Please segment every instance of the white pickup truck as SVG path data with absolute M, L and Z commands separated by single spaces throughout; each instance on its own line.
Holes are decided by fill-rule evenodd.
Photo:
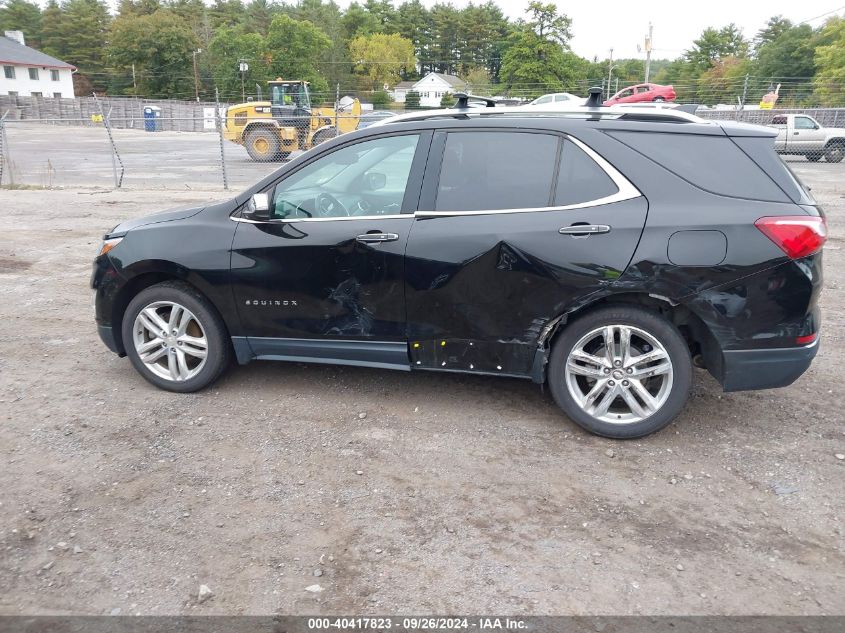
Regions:
M 785 114 L 773 116 L 770 126 L 778 130 L 775 146 L 776 151 L 781 154 L 802 155 L 812 162 L 819 161 L 823 156 L 828 162 L 835 163 L 842 161 L 845 156 L 845 128 L 824 128 L 811 116 L 800 114 Z

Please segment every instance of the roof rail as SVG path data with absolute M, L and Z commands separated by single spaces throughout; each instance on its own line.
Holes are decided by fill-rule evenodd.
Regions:
M 675 108 L 657 107 L 644 107 L 640 105 L 617 105 L 594 107 L 588 107 L 583 105 L 546 108 L 538 106 L 521 106 L 493 107 L 489 106 L 481 108 L 468 107 L 417 111 L 403 114 L 374 123 L 371 127 L 411 121 L 417 121 L 441 118 L 466 119 L 472 117 L 522 117 L 526 118 L 543 117 L 580 117 L 594 119 L 645 121 L 675 123 L 698 123 L 705 124 L 713 122 Z M 482 99 L 489 103 L 491 99 Z

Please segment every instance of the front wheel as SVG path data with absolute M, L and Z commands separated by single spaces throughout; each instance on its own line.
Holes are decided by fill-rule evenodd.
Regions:
M 568 325 L 554 345 L 549 363 L 549 386 L 555 401 L 568 416 L 581 427 L 597 435 L 620 439 L 641 437 L 660 430 L 672 422 L 686 404 L 692 381 L 692 361 L 686 341 L 674 325 L 659 315 L 639 307 L 619 305 L 599 309 L 580 318 Z
M 278 135 L 274 129 L 265 127 L 260 127 L 248 131 L 245 137 L 244 142 L 245 147 L 251 159 L 260 162 L 267 162 L 276 160 L 281 158 L 281 144 Z
M 204 388 L 215 380 L 227 366 L 231 357 L 230 341 L 221 318 L 209 301 L 189 285 L 174 281 L 160 283 L 141 291 L 128 305 L 122 323 L 122 335 L 125 349 L 134 367 L 146 380 L 163 389 L 178 392 L 192 392 Z
M 825 158 L 827 162 L 832 163 L 838 163 L 842 161 L 845 156 L 845 145 L 837 144 L 827 149 L 825 153 Z
M 312 140 L 312 147 L 315 147 L 337 136 L 337 129 L 333 128 L 325 128 L 318 131 L 313 135 Z

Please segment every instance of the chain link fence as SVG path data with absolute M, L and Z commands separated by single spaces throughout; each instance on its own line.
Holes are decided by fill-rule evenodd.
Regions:
M 0 186 L 15 188 L 89 187 L 155 189 L 240 189 L 262 178 L 296 153 L 356 128 L 363 119 L 340 110 L 328 117 L 292 112 L 280 119 L 266 108 L 252 108 L 244 115 L 227 113 L 228 103 L 169 102 L 107 98 L 52 99 L 0 96 L 0 157 Z
M 325 110 L 311 116 L 290 112 L 280 116 L 278 112 L 227 112 L 228 103 L 173 101 L 152 101 L 128 98 L 102 98 L 54 99 L 0 96 L 0 186 L 14 188 L 105 188 L 202 190 L 243 189 L 278 168 L 281 163 L 300 152 L 337 135 L 369 124 L 392 113 L 363 113 L 360 117 L 341 110 Z M 708 119 L 727 119 L 767 125 L 776 114 L 808 113 L 826 127 L 845 126 L 845 109 L 761 110 L 698 109 L 697 114 Z

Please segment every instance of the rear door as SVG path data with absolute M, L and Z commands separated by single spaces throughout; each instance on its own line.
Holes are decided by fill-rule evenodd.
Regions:
M 409 345 L 413 368 L 529 375 L 540 333 L 550 322 L 586 296 L 615 281 L 628 265 L 644 226 L 647 205 L 644 197 L 613 167 L 576 138 L 539 131 L 473 130 L 437 132 L 433 141 L 420 202 L 409 237 L 405 263 Z

